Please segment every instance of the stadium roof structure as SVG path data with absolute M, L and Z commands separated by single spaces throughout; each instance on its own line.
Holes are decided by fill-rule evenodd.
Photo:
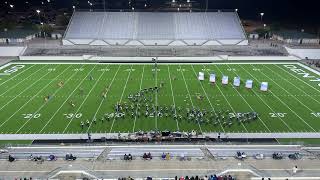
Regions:
M 184 46 L 189 45 L 193 46 L 210 45 L 247 45 L 248 41 L 238 16 L 236 12 L 148 12 L 74 12 L 62 42 L 65 45 L 108 45 L 161 46 Z

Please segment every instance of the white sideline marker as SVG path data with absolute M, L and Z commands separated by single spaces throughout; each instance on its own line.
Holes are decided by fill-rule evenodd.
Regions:
M 268 82 L 262 82 L 261 85 L 260 90 L 263 91 L 268 91 Z
M 240 77 L 238 76 L 239 77 L 234 77 L 234 81 L 233 84 L 235 87 L 239 87 L 240 85 Z
M 253 85 L 253 80 L 247 80 L 246 83 L 245 87 L 249 89 L 252 89 Z
M 223 85 L 227 85 L 228 83 L 228 76 L 223 76 L 222 79 L 222 83 Z
M 210 79 L 208 80 L 212 83 L 215 83 L 216 81 L 216 75 L 214 74 L 210 74 Z
M 198 80 L 203 81 L 204 79 L 204 73 L 203 72 L 199 72 L 198 79 Z

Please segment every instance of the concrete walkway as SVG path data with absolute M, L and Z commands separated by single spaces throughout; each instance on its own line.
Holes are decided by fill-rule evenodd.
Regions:
M 145 177 L 149 176 L 165 178 L 166 177 L 199 175 L 200 176 L 215 174 L 220 174 L 224 172 L 228 174 L 237 174 L 237 172 L 245 171 L 247 172 L 251 171 L 251 177 L 257 177 L 261 176 L 268 177 L 319 177 L 320 180 L 320 163 L 319 159 L 310 159 L 306 158 L 294 161 L 289 159 L 279 160 L 274 160 L 270 158 L 262 160 L 256 160 L 251 158 L 241 161 L 234 158 L 218 159 L 201 159 L 203 160 L 194 159 L 187 161 L 181 161 L 174 159 L 166 161 L 165 160 L 155 159 L 148 161 L 137 158 L 137 159 L 129 162 L 118 160 L 111 161 L 107 160 L 79 159 L 73 162 L 67 161 L 60 159 L 54 162 L 50 162 L 46 161 L 40 164 L 36 162 L 25 160 L 18 160 L 11 163 L 5 160 L 0 160 L 0 179 L 10 179 L 16 177 L 24 177 L 45 178 L 61 170 L 82 170 L 92 174 L 97 177 L 102 178 L 109 178 L 125 177 L 129 176 L 134 177 Z M 299 172 L 295 174 L 291 173 L 294 166 L 298 166 Z

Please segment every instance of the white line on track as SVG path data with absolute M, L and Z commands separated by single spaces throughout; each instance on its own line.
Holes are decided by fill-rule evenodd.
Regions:
M 272 112 L 277 112 L 275 111 L 266 103 L 264 99 L 253 90 L 252 92 L 268 107 L 271 111 Z M 293 130 L 279 115 L 278 117 L 281 121 L 289 130 L 293 132 Z M 254 77 L 256 76 L 253 76 L 244 68 L 240 65 L 238 66 L 243 69 L 245 71 L 253 78 L 257 81 L 259 81 Z
M 12 79 L 16 77 L 24 72 L 25 72 L 31 68 L 35 66 L 35 64 L 31 66 L 26 69 L 21 71 L 21 72 L 15 74 L 15 75 L 1 83 L 0 86 L 1 86 Z
M 275 94 L 274 98 L 275 97 L 283 104 L 292 112 L 304 123 L 310 128 L 314 131 L 317 132 L 313 127 L 308 124 L 305 120 L 294 111 L 284 102 L 277 96 Z M 293 95 L 290 93 L 279 85 L 279 84 L 272 80 L 270 81 L 272 81 L 278 86 L 282 89 L 286 91 L 288 94 Z M 305 105 L 294 96 L 291 96 L 294 98 L 301 104 L 306 107 Z M 261 72 L 265 77 L 270 78 L 262 72 Z M 307 107 L 307 108 L 313 112 L 310 108 Z M 255 68 L 255 66 L 251 65 L 251 66 Z M 270 92 L 273 94 L 273 93 L 271 90 Z
M 185 85 L 187 91 L 189 96 L 189 98 L 193 108 L 195 108 L 194 104 L 193 103 L 189 89 L 187 83 L 186 83 L 184 75 L 182 70 L 181 69 L 182 69 L 180 64 L 179 63 L 179 66 L 180 70 L 182 71 L 180 71 L 182 75 Z M 203 134 L 203 132 L 200 124 L 198 120 L 197 123 L 198 121 L 198 124 L 201 134 Z
M 127 84 L 131 74 L 133 65 L 131 65 L 129 73 L 127 77 L 127 79 L 124 87 L 121 95 L 119 103 L 121 103 L 123 98 L 124 93 L 127 86 Z M 111 133 L 111 132 L 113 128 L 114 123 L 116 118 L 116 117 L 115 115 L 111 126 L 110 129 L 109 133 Z
M 39 93 L 37 93 L 25 103 L 17 110 L 13 113 L 15 114 L 13 114 L 0 125 L 1 128 L 6 122 L 7 122 L 14 116 L 25 106 L 32 100 L 44 89 L 46 88 L 44 86 L 42 89 L 37 92 Z M 40 79 L 32 84 L 32 85 L 36 83 L 44 77 L 50 73 L 50 71 L 49 71 L 40 78 L 38 78 Z
M 317 89 L 308 83 L 299 78 L 286 70 L 286 69 L 281 67 L 277 65 L 274 65 L 277 67 L 283 71 L 284 71 L 288 74 L 294 77 L 308 86 L 320 93 L 320 90 Z M 315 99 L 310 96 L 310 94 L 307 93 L 299 88 L 301 92 L 302 90 L 306 95 L 311 97 L 311 98 L 319 103 L 320 103 L 319 101 Z M 285 79 L 287 81 L 291 83 L 292 84 L 291 82 Z M 296 84 L 295 87 L 297 87 Z M 272 71 L 271 68 L 270 70 Z M 277 74 L 279 75 L 278 72 Z
M 224 98 L 229 106 L 233 112 L 233 113 L 237 113 L 231 104 L 222 91 L 219 86 L 220 85 L 216 85 L 216 86 L 221 94 Z M 242 127 L 244 128 L 247 133 L 248 131 L 244 124 L 241 122 Z M 217 69 L 220 71 L 221 75 L 222 73 L 219 69 L 217 65 L 216 64 Z M 207 66 L 203 65 L 204 68 L 207 68 L 205 67 Z
M 145 65 L 143 65 L 143 69 L 141 77 L 140 86 L 139 88 L 141 92 L 142 87 L 142 84 L 144 76 Z M 133 129 L 132 132 L 136 131 L 135 130 L 136 123 L 137 117 L 138 106 L 136 109 L 136 113 L 134 121 Z
M 118 73 L 120 69 L 120 64 L 119 66 L 115 74 L 116 75 L 114 75 L 109 87 L 108 88 L 107 93 L 106 91 L 106 96 L 107 96 L 111 88 L 116 76 L 117 76 Z M 95 113 L 93 118 L 96 118 L 96 116 L 98 113 L 102 105 L 105 100 L 105 98 L 103 98 L 100 103 L 96 112 Z M 93 122 L 91 120 L 91 122 L 86 132 L 87 133 L 88 133 L 91 127 Z M 109 65 L 108 66 L 109 68 Z
M 173 101 L 175 108 L 175 115 L 176 113 L 176 106 L 174 94 L 172 84 L 170 72 L 170 69 L 168 65 L 167 66 L 168 72 L 170 85 L 171 89 L 171 93 Z M 180 131 L 178 120 L 176 118 L 177 130 Z
M 94 89 L 96 85 L 97 85 L 101 78 L 104 74 L 106 71 L 103 71 L 99 77 L 95 82 L 94 84 L 88 93 L 85 98 L 80 105 L 76 111 L 75 114 L 77 114 L 87 99 L 90 95 L 91 93 Z M 65 133 L 68 128 L 74 119 L 75 117 L 74 115 L 70 120 L 66 127 L 65 128 L 62 133 Z
M 205 94 L 208 101 L 211 107 L 215 114 L 216 114 L 215 108 L 213 106 L 207 94 L 207 93 L 204 88 L 201 82 L 199 81 L 198 81 L 202 89 Z M 224 133 L 225 133 L 225 130 L 221 123 L 220 119 L 218 119 L 220 125 Z M 191 66 L 195 75 L 196 78 L 197 75 L 193 66 L 192 64 Z
M 58 75 L 48 83 L 47 84 L 44 88 L 48 87 L 51 83 L 57 79 L 58 79 L 59 75 L 60 76 L 67 70 L 71 67 L 73 66 L 70 65 L 69 67 L 64 70 Z M 33 118 L 31 117 L 16 131 L 16 135 L 24 126 L 25 128 L 25 125 Z M 37 114 L 47 103 L 45 103 L 39 107 L 33 114 Z M 52 95 L 54 98 L 54 95 L 62 88 L 58 88 Z M 39 92 L 41 92 L 40 90 Z
M 63 106 L 78 88 L 82 83 L 89 75 L 93 70 L 96 66 L 94 66 L 81 81 L 74 89 L 69 95 L 66 99 L 55 112 L 43 127 L 40 131 L 39 133 L 41 133 L 47 126 L 52 120 L 60 110 Z M 70 78 L 77 74 L 77 73 L 81 71 L 78 71 L 74 73 Z M 80 66 L 82 67 L 85 65 Z
M 247 101 L 236 88 L 234 88 L 239 95 L 244 101 L 253 112 L 254 110 L 252 107 Z M 264 122 L 264 120 L 263 122 L 259 116 L 258 117 L 258 118 L 260 121 L 270 133 L 271 131 L 268 127 Z M 238 74 L 233 71 L 233 72 L 236 76 L 240 76 Z M 221 72 L 219 68 L 218 67 L 217 65 L 218 70 Z M 228 68 L 231 68 L 229 67 L 231 66 L 227 65 Z

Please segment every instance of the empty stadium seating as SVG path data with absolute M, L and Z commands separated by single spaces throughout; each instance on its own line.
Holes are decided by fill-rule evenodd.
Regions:
M 246 41 L 246 37 L 242 29 L 241 24 L 235 12 L 197 12 L 193 13 L 185 12 L 75 12 L 69 25 L 63 41 L 65 45 L 79 44 L 102 45 L 175 45 L 199 45 L 210 44 L 209 41 L 213 41 L 217 44 L 223 45 L 226 44 L 243 44 L 243 41 Z

